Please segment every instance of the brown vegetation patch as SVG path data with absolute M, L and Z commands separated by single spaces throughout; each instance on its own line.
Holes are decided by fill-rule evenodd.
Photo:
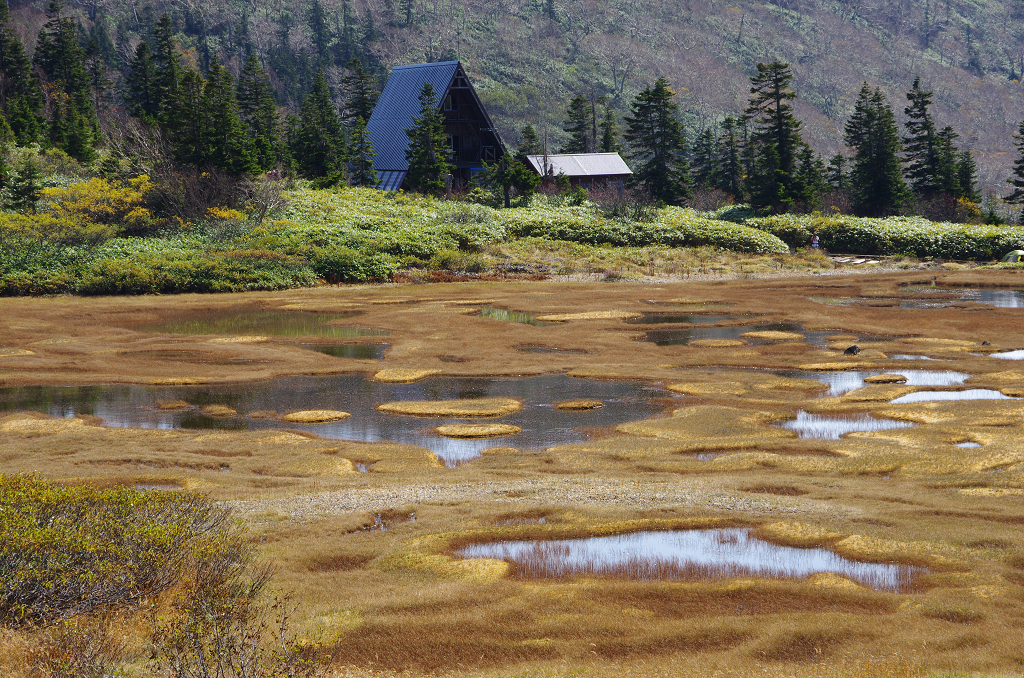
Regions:
M 783 631 L 777 634 L 754 651 L 755 656 L 771 661 L 784 662 L 806 662 L 819 661 L 827 658 L 856 635 L 849 631 L 838 629 L 799 629 Z
M 443 401 L 398 401 L 386 403 L 377 406 L 378 410 L 388 413 L 427 417 L 492 417 L 505 415 L 522 409 L 522 402 L 511 398 L 499 398 L 462 399 Z
M 268 341 L 268 337 L 259 335 L 245 335 L 243 336 L 221 337 L 208 340 L 209 343 L 234 344 L 247 344 L 264 343 Z
M 656 655 L 679 653 L 711 652 L 727 650 L 743 644 L 753 635 L 749 632 L 728 628 L 679 631 L 674 633 L 646 634 L 632 637 L 603 640 L 595 644 L 595 652 L 604 659 L 617 661 Z
M 188 409 L 192 407 L 192 405 L 185 401 L 181 400 L 158 400 L 157 404 L 157 408 L 161 410 L 167 410 L 171 411 Z
M 605 311 L 594 311 L 573 313 L 551 314 L 537 316 L 536 320 L 544 322 L 561 322 L 577 320 L 612 319 L 631 319 L 641 317 L 642 313 L 633 311 L 611 310 Z
M 374 380 L 386 383 L 405 383 L 417 381 L 426 377 L 441 373 L 441 369 L 406 369 L 391 368 L 378 371 L 374 375 Z
M 705 339 L 699 339 L 689 342 L 689 346 L 712 348 L 725 348 L 746 346 L 748 343 L 738 339 L 724 339 L 709 338 Z
M 808 494 L 808 491 L 802 489 L 791 485 L 781 485 L 759 484 L 751 486 L 740 488 L 744 492 L 768 494 L 779 496 L 802 496 Z
M 864 382 L 868 384 L 901 384 L 907 382 L 907 377 L 899 374 L 882 374 L 870 376 L 864 379 Z
M 739 336 L 746 338 L 770 341 L 798 341 L 804 339 L 804 334 L 792 332 L 767 330 L 763 331 L 753 331 L 741 333 Z
M 10 348 L 0 347 L 0 358 L 35 355 L 35 352 L 25 349 Z
M 317 423 L 323 423 L 337 421 L 348 418 L 352 415 L 348 412 L 333 410 L 305 410 L 288 413 L 282 416 L 283 420 L 294 423 L 304 423 L 308 424 Z
M 442 436 L 456 438 L 484 438 L 513 435 L 522 432 L 521 427 L 508 424 L 455 424 L 437 427 L 436 431 Z
M 204 414 L 214 417 L 222 417 L 235 416 L 238 412 L 234 409 L 225 405 L 213 404 L 202 407 L 201 410 Z
M 600 408 L 605 405 L 602 401 L 594 399 L 573 399 L 575 400 L 562 401 L 555 404 L 555 407 L 560 410 L 590 410 Z
M 325 572 L 348 571 L 361 569 L 375 556 L 362 554 L 333 554 L 314 558 L 307 562 L 306 566 L 309 571 L 318 572 Z

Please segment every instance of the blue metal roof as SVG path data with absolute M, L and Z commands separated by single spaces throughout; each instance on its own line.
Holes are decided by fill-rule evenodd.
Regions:
M 405 155 L 408 145 L 408 138 L 405 131 L 413 126 L 414 118 L 419 116 L 420 109 L 418 97 L 424 83 L 430 82 L 434 89 L 440 106 L 459 65 L 458 61 L 442 62 L 394 67 L 367 124 L 368 135 L 376 154 L 374 165 L 378 172 L 409 170 Z

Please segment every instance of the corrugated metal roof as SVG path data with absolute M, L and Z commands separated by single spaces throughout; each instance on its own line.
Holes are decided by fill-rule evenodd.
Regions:
M 563 173 L 569 177 L 614 176 L 631 175 L 632 172 L 617 152 L 607 153 L 561 154 L 548 154 L 547 159 L 554 175 Z M 536 171 L 543 175 L 544 171 L 543 165 L 545 155 L 528 155 L 528 159 Z
M 378 177 L 380 181 L 378 188 L 389 191 L 397 191 L 401 186 L 407 173 L 405 170 L 395 171 L 382 170 L 378 172 Z
M 413 119 L 418 116 L 420 109 L 418 96 L 425 82 L 430 82 L 434 89 L 440 105 L 459 65 L 458 61 L 442 62 L 394 67 L 367 124 L 367 132 L 376 154 L 374 165 L 378 172 L 399 170 L 404 171 L 408 169 L 405 153 L 408 146 L 408 138 L 405 131 L 413 126 Z

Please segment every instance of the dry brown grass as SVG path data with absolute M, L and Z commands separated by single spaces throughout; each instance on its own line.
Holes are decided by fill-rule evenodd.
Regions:
M 351 413 L 335 410 L 303 410 L 282 415 L 281 419 L 285 421 L 296 423 L 323 423 L 342 420 L 350 417 Z
M 465 424 L 463 425 L 448 425 L 437 427 L 436 431 L 443 436 L 455 438 L 483 438 L 512 435 L 522 432 L 521 427 L 507 424 Z
M 601 408 L 605 405 L 602 401 L 593 399 L 573 399 L 575 400 L 560 401 L 555 404 L 555 408 L 562 410 L 589 410 Z
M 289 431 L 173 431 L 108 429 L 92 418 L 56 419 L 32 413 L 0 414 L 0 457 L 7 472 L 35 471 L 59 481 L 196 488 L 237 504 L 265 555 L 278 566 L 277 586 L 294 592 L 301 609 L 295 621 L 309 638 L 339 650 L 335 673 L 346 678 L 417 678 L 429 671 L 454 678 L 665 677 L 684 675 L 903 678 L 950 675 L 1011 676 L 1024 660 L 1024 508 L 1024 402 L 887 404 L 900 385 L 877 383 L 846 398 L 820 398 L 823 383 L 775 375 L 788 370 L 955 369 L 974 374 L 970 384 L 1016 394 L 1024 385 L 1024 369 L 982 355 L 989 350 L 1019 347 L 1019 313 L 1011 309 L 900 309 L 810 304 L 807 297 L 893 297 L 898 282 L 931 282 L 932 274 L 906 274 L 656 285 L 535 283 L 339 287 L 201 298 L 206 305 L 362 311 L 360 323 L 392 331 L 386 362 L 324 358 L 284 340 L 236 344 L 142 333 L 130 328 L 156 314 L 187 307 L 190 297 L 0 300 L 0 346 L 34 351 L 1 359 L 0 384 L 257 382 L 285 374 L 323 374 L 359 370 L 401 383 L 435 374 L 474 376 L 553 373 L 659 382 L 684 395 L 672 415 L 600 430 L 592 440 L 537 452 L 501 447 L 455 469 L 444 469 L 427 449 L 410 445 L 353 443 Z M 831 548 L 853 558 L 920 563 L 931 568 L 918 593 L 882 594 L 829 574 L 800 581 L 632 582 L 604 576 L 558 581 L 517 581 L 502 562 L 453 559 L 451 548 L 467 540 L 588 535 L 637 529 L 747 524 L 773 543 Z M 634 329 L 621 321 L 650 309 L 649 300 L 664 304 L 716 301 L 736 314 L 771 314 L 771 322 L 800 322 L 808 330 L 834 330 L 829 350 L 787 337 L 752 346 L 660 346 L 634 340 Z M 849 435 L 839 440 L 802 440 L 772 425 L 800 411 L 862 413 L 917 422 L 916 428 Z M 455 312 L 485 303 L 551 316 L 591 315 L 589 320 L 541 327 L 490 322 Z M 0 674 L 21 677 L 32 637 L 0 634 Z M 1014 272 L 941 272 L 948 280 L 1024 286 Z M 465 401 L 428 404 L 425 416 L 454 416 Z M 522 353 L 517 346 L 578 346 L 575 353 Z M 940 359 L 921 363 L 885 358 L 903 352 Z M 840 354 L 853 341 L 865 349 L 859 357 Z M 141 658 L 127 673 L 149 678 Z
M 522 401 L 510 398 L 479 398 L 442 401 L 399 401 L 380 404 L 376 408 L 381 411 L 396 414 L 426 417 L 493 417 L 505 415 L 522 409 Z

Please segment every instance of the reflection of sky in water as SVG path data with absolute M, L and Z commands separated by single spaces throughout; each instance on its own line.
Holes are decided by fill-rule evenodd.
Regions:
M 866 385 L 864 380 L 868 377 L 883 374 L 900 374 L 907 378 L 906 385 L 915 386 L 953 386 L 961 384 L 972 375 L 969 374 L 945 370 L 920 370 L 888 371 L 878 370 L 874 371 L 840 371 L 830 372 L 790 371 L 779 373 L 783 377 L 814 380 L 827 384 L 830 388 L 822 396 L 838 396 Z
M 811 414 L 801 410 L 797 414 L 797 419 L 779 423 L 780 427 L 798 432 L 800 438 L 809 439 L 838 439 L 846 433 L 862 431 L 876 431 L 912 427 L 914 423 L 874 418 L 867 414 L 841 415 L 833 415 L 827 416 Z
M 785 323 L 750 325 L 727 327 L 694 327 L 666 330 L 654 330 L 646 332 L 643 341 L 652 342 L 659 346 L 676 345 L 686 345 L 693 341 L 703 339 L 741 339 L 740 335 L 747 332 L 756 331 L 779 331 L 804 333 L 800 325 Z M 750 343 L 768 343 L 760 340 L 742 338 Z
M 990 357 L 1009 360 L 1024 360 L 1024 350 L 1016 350 L 990 354 Z
M 927 286 L 918 288 L 911 287 L 910 289 L 927 294 L 928 292 L 954 294 L 959 296 L 961 300 L 988 304 L 1001 308 L 1024 308 L 1024 290 L 1016 289 L 989 289 L 967 288 L 940 288 Z
M 1010 397 L 998 391 L 987 389 L 970 389 L 961 391 L 920 391 L 904 395 L 891 401 L 892 404 L 900 404 L 930 401 L 957 401 L 980 400 L 995 400 L 1010 399 Z
M 723 322 L 734 321 L 739 319 L 735 316 L 700 315 L 690 314 L 668 313 L 646 313 L 640 317 L 624 321 L 629 324 L 664 324 L 668 323 L 685 324 L 711 324 Z
M 412 384 L 383 384 L 366 379 L 362 374 L 324 377 L 292 377 L 245 384 L 184 386 L 17 387 L 0 389 L 0 411 L 33 410 L 63 417 L 85 414 L 99 416 L 107 426 L 171 429 L 256 429 L 279 428 L 304 429 L 328 438 L 369 442 L 388 441 L 418 445 L 432 450 L 449 465 L 472 459 L 485 449 L 506 446 L 532 450 L 588 440 L 588 428 L 610 426 L 658 415 L 670 407 L 668 399 L 679 397 L 639 382 L 586 380 L 557 375 L 517 379 L 459 378 L 432 377 Z M 484 397 L 512 397 L 524 401 L 523 410 L 501 417 L 471 419 L 425 418 L 381 413 L 374 408 L 384 402 L 402 400 L 443 400 Z M 433 431 L 440 425 L 470 421 L 499 422 L 523 427 L 522 434 L 496 438 L 469 440 L 444 438 Z M 244 417 L 248 412 L 272 410 L 281 413 L 310 409 L 329 409 L 350 412 L 353 417 L 337 422 L 306 425 Z M 180 411 L 158 410 L 158 401 L 183 400 L 197 407 L 213 404 L 225 405 L 238 411 L 240 416 L 217 418 L 204 415 L 196 409 Z M 552 403 L 575 398 L 592 398 L 604 401 L 604 408 L 567 412 L 554 407 Z
M 969 441 L 955 444 L 956 447 L 960 448 L 969 449 L 979 448 L 983 445 L 977 442 Z
M 723 529 L 644 532 L 616 536 L 581 539 L 542 541 L 508 541 L 471 545 L 459 551 L 459 555 L 470 558 L 495 558 L 515 563 L 523 575 L 533 577 L 552 577 L 576 574 L 611 574 L 633 579 L 719 579 L 737 576 L 756 576 L 776 578 L 802 578 L 817 573 L 830 572 L 848 577 L 873 588 L 894 591 L 906 589 L 914 576 L 921 573 L 923 569 L 905 565 L 865 563 L 849 560 L 823 548 L 797 548 L 774 545 L 751 536 L 746 528 Z
M 888 356 L 892 359 L 901 360 L 917 360 L 934 361 L 938 359 L 921 355 L 899 354 Z

